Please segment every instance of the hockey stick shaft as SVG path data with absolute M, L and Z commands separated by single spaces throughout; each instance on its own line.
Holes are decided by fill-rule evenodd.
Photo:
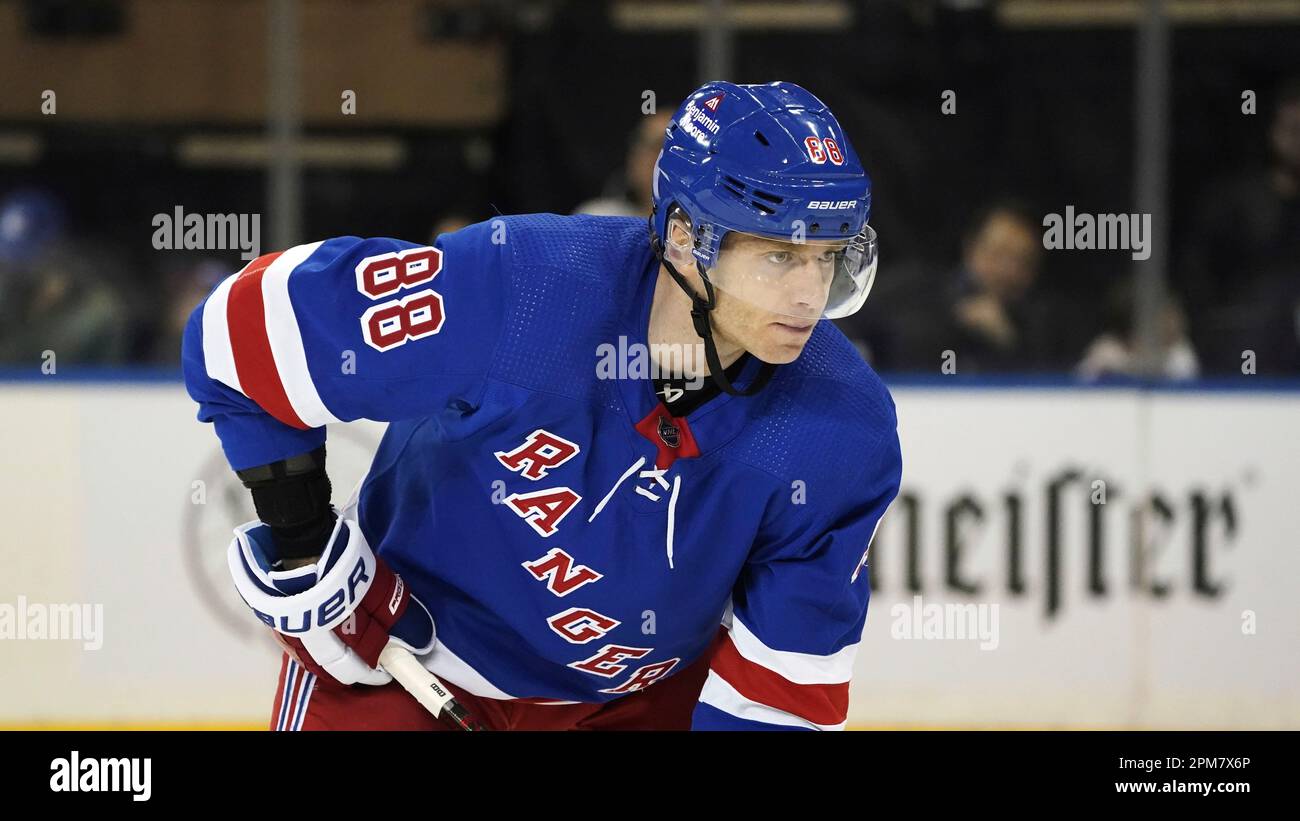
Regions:
M 415 656 L 391 640 L 381 653 L 379 659 L 380 664 L 402 687 L 434 716 L 449 721 L 461 730 L 476 731 L 484 729 L 455 698 L 449 689 L 435 676 L 425 668 Z

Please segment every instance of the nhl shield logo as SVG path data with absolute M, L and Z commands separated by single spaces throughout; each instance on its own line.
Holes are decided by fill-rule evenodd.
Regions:
M 660 438 L 669 448 L 676 449 L 680 444 L 680 433 L 679 428 L 670 422 L 669 418 L 665 416 L 661 416 L 659 420 L 657 431 Z

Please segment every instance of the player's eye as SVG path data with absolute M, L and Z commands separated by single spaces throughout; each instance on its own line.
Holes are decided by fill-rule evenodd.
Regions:
M 784 265 L 791 261 L 792 253 L 788 251 L 774 251 L 765 255 L 766 260 L 770 263 L 776 265 Z

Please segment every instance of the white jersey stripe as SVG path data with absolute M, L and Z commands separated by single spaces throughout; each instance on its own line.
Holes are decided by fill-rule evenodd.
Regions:
M 309 371 L 302 339 L 289 293 L 289 280 L 294 270 L 314 253 L 322 243 L 315 243 L 296 246 L 282 253 L 265 271 L 261 281 L 267 336 L 280 380 L 290 403 L 301 421 L 312 428 L 340 421 L 328 410 L 317 391 Z
M 829 731 L 844 730 L 845 723 L 830 725 L 819 725 L 792 714 L 749 699 L 738 692 L 724 679 L 711 670 L 702 689 L 699 700 L 733 716 L 741 719 L 783 726 L 803 727 L 809 729 Z
M 237 374 L 230 338 L 227 313 L 229 293 L 241 270 L 223 280 L 209 296 L 203 308 L 202 323 L 202 343 L 206 372 L 210 378 L 243 393 Z
M 286 667 L 284 687 L 276 727 L 276 731 L 283 731 L 285 728 L 294 693 L 294 687 L 297 676 L 298 667 L 294 659 L 288 658 Z
M 733 614 L 730 635 L 739 654 L 748 661 L 773 671 L 794 684 L 842 684 L 850 681 L 858 644 L 851 644 L 832 654 L 824 656 L 772 649 L 761 642 L 744 624 L 739 617 Z
M 314 674 L 308 673 L 304 684 L 301 689 L 301 694 L 298 700 L 293 723 L 290 728 L 293 731 L 301 731 L 303 723 L 307 714 L 311 696 L 315 686 L 316 678 Z
M 422 665 L 437 677 L 466 691 L 475 696 L 500 700 L 514 700 L 518 698 L 499 689 L 466 662 L 451 651 L 440 638 L 431 653 L 420 658 Z M 550 700 L 542 702 L 529 702 L 537 706 L 556 706 L 580 703 L 572 701 Z

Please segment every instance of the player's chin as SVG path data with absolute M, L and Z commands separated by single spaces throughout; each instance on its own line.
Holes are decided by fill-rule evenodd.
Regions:
M 765 328 L 759 343 L 750 351 L 759 359 L 770 364 L 788 364 L 798 358 L 811 335 L 815 321 L 789 319 L 771 323 Z

